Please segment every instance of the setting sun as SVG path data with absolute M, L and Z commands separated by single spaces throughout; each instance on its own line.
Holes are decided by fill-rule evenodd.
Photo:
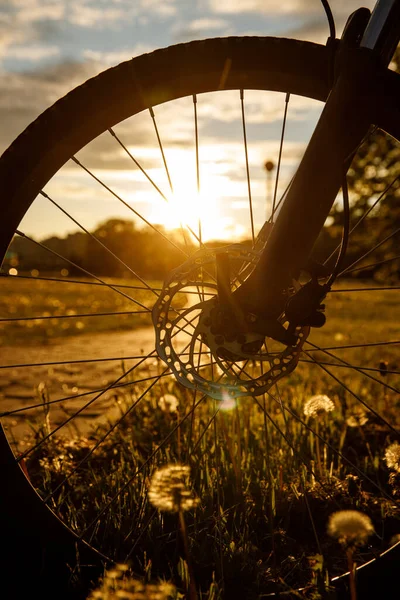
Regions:
M 234 218 L 231 211 L 227 210 L 230 181 L 225 173 L 223 164 L 216 170 L 216 164 L 211 162 L 202 163 L 200 169 L 200 190 L 197 189 L 197 178 L 194 151 L 176 149 L 171 153 L 168 164 L 173 187 L 173 191 L 167 194 L 168 203 L 157 203 L 151 215 L 151 220 L 161 223 L 168 229 L 176 229 L 183 225 L 191 228 L 195 235 L 199 236 L 199 223 L 201 223 L 201 234 L 204 241 L 215 239 L 229 239 L 233 236 L 244 235 L 244 229 Z

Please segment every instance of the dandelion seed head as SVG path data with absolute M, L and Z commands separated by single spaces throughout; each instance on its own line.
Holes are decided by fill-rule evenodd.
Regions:
M 326 412 L 331 412 L 335 407 L 333 401 L 326 395 L 316 395 L 311 397 L 305 402 L 304 407 L 304 414 L 309 417 L 314 417 L 319 416 Z
M 168 465 L 157 470 L 153 476 L 149 488 L 149 500 L 158 510 L 173 512 L 186 511 L 192 509 L 198 504 L 199 500 L 193 497 L 192 493 L 188 486 L 188 481 L 190 470 L 188 466 L 176 464 L 174 465 Z
M 156 584 L 145 584 L 140 581 L 126 575 L 128 568 L 126 565 L 116 565 L 114 568 L 106 572 L 99 587 L 91 593 L 88 600 L 167 600 L 173 596 L 176 590 L 175 586 L 167 582 L 160 582 Z
M 385 461 L 388 468 L 394 471 L 400 472 L 400 445 L 397 441 L 388 446 L 385 452 Z
M 346 424 L 350 427 L 361 427 L 365 425 L 368 421 L 368 417 L 365 411 L 360 407 L 355 407 L 355 408 L 352 413 L 348 416 L 346 420 Z
M 330 536 L 337 538 L 340 543 L 347 546 L 363 544 L 374 531 L 371 519 L 366 515 L 358 511 L 352 510 L 343 510 L 331 514 L 329 519 L 327 531 Z
M 120 571 L 117 569 L 112 569 L 107 571 L 107 578 L 110 579 L 116 579 L 120 577 Z
M 172 413 L 177 411 L 179 406 L 179 402 L 177 397 L 171 394 L 165 394 L 159 398 L 158 404 L 159 406 L 162 411 Z

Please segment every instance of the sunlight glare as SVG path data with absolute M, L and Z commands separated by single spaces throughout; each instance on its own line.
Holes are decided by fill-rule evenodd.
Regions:
M 226 233 L 220 209 L 220 201 L 224 194 L 224 187 L 225 177 L 212 172 L 211 165 L 207 164 L 201 164 L 200 183 L 200 191 L 197 190 L 197 182 L 194 156 L 192 152 L 176 149 L 171 153 L 168 164 L 172 181 L 174 186 L 173 193 L 169 194 L 169 203 L 152 216 L 168 229 L 175 229 L 187 225 L 198 235 L 199 231 L 199 221 L 200 219 L 203 240 L 218 239 L 225 237 Z
M 223 398 L 219 405 L 220 410 L 227 411 L 234 409 L 236 406 L 236 399 L 231 397 L 226 390 L 223 390 L 222 394 Z

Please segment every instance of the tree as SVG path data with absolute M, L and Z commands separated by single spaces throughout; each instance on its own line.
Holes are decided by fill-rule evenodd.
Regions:
M 376 265 L 354 273 L 358 276 L 371 276 L 380 281 L 392 282 L 399 278 L 399 260 L 394 258 L 400 255 L 400 234 L 391 235 L 400 227 L 400 146 L 396 141 L 381 130 L 375 130 L 360 147 L 348 172 L 348 184 L 351 201 L 350 214 L 351 228 L 366 214 L 352 235 L 347 264 L 354 261 L 387 237 L 390 238 L 357 266 L 373 264 Z M 343 225 L 343 210 L 336 206 L 332 214 L 334 226 Z M 400 61 L 400 49 L 398 48 L 391 64 L 392 69 L 399 71 Z
M 92 234 L 105 245 L 119 260 L 104 248 L 93 238 L 89 238 L 85 263 L 87 269 L 95 274 L 119 277 L 131 276 L 130 269 L 142 277 L 148 278 L 163 279 L 171 270 L 175 268 L 185 260 L 185 254 L 178 249 L 183 246 L 175 232 L 165 232 L 161 225 L 155 225 L 155 230 L 148 227 L 140 229 L 136 227 L 133 221 L 118 219 L 111 219 L 99 225 Z

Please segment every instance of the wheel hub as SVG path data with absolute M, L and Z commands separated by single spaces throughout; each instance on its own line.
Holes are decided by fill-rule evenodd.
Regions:
M 208 302 L 204 307 L 200 316 L 198 328 L 202 340 L 208 347 L 213 355 L 227 360 L 234 361 L 250 359 L 254 359 L 255 354 L 261 351 L 265 338 L 262 334 L 244 330 L 241 331 L 240 326 L 230 311 L 222 309 L 219 305 L 217 297 Z
M 200 391 L 218 400 L 226 398 L 262 394 L 269 390 L 279 379 L 294 370 L 310 328 L 306 326 L 295 327 L 292 335 L 293 345 L 283 344 L 257 331 L 257 316 L 249 314 L 239 315 L 220 305 L 216 282 L 216 265 L 219 254 L 225 253 L 235 266 L 230 283 L 232 291 L 240 285 L 242 274 L 251 272 L 258 260 L 258 254 L 240 245 L 214 250 L 202 249 L 170 274 L 153 309 L 153 320 L 155 331 L 157 352 L 179 382 L 188 388 Z M 179 303 L 185 294 L 192 299 L 184 308 Z M 278 326 L 283 329 L 283 322 Z

